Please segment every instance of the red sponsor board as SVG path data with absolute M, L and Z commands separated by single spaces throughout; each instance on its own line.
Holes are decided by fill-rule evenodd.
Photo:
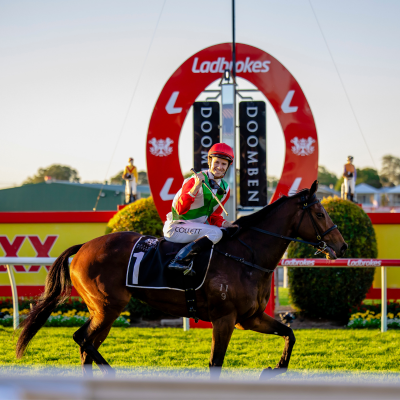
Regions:
M 196 53 L 182 64 L 169 79 L 162 90 L 156 104 L 150 121 L 147 139 L 147 164 L 149 183 L 154 201 L 161 218 L 165 220 L 166 215 L 171 209 L 172 199 L 181 186 L 184 178 L 180 166 L 178 151 L 179 138 L 184 121 L 191 106 L 204 89 L 222 76 L 223 70 L 231 68 L 231 43 L 224 43 L 207 48 Z M 283 171 L 272 201 L 276 200 L 279 196 L 294 193 L 299 189 L 309 187 L 317 177 L 318 161 L 318 140 L 315 124 L 310 107 L 300 86 L 288 70 L 276 59 L 264 51 L 249 45 L 237 43 L 237 76 L 246 79 L 257 87 L 267 98 L 276 112 L 284 133 L 286 145 L 285 161 Z

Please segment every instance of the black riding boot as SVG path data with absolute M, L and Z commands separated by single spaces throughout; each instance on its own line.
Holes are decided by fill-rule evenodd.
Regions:
M 183 272 L 189 268 L 189 265 L 193 258 L 195 256 L 203 251 L 212 247 L 213 242 L 209 240 L 206 236 L 204 236 L 188 244 L 179 251 L 176 256 L 174 260 L 169 264 L 168 268 L 173 270 L 182 271 Z

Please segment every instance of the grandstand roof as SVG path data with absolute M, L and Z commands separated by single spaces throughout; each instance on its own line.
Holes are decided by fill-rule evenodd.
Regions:
M 53 181 L 25 185 L 18 187 L 0 190 L 0 212 L 46 211 L 91 211 L 95 205 L 102 184 L 86 184 L 74 183 L 66 181 Z M 104 185 L 100 197 L 96 210 L 116 210 L 118 205 L 124 204 L 124 193 L 125 187 L 122 185 Z M 142 197 L 148 197 L 150 193 L 149 185 L 138 185 L 137 189 Z

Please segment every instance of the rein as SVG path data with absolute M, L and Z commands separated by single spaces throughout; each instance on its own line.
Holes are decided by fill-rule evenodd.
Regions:
M 319 242 L 311 242 L 291 237 L 289 237 L 265 230 L 255 227 L 250 227 L 249 229 L 275 237 L 285 240 L 307 244 L 312 246 L 317 249 L 316 253 L 313 255 L 317 255 L 321 253 L 325 253 L 327 245 L 322 239 L 333 230 L 338 228 L 336 224 L 331 227 L 321 234 L 319 232 L 318 228 L 312 215 L 310 208 L 315 204 L 319 203 L 319 201 L 314 194 L 311 199 L 312 203 L 307 203 L 306 197 L 304 196 L 301 197 L 301 202 L 303 202 L 302 208 L 303 212 L 298 225 L 295 231 L 295 236 L 297 236 L 298 231 L 303 220 L 306 211 L 309 215 L 316 234 L 316 237 Z M 259 266 L 253 263 L 247 262 L 242 258 L 214 249 L 214 250 L 223 255 L 234 260 L 246 265 L 260 270 L 264 272 L 273 272 L 273 270 L 266 269 Z M 254 259 L 254 252 L 251 247 L 244 242 L 242 240 L 238 239 L 243 245 L 250 249 L 252 253 Z M 232 238 L 238 234 L 242 228 L 240 226 L 236 231 L 231 237 Z
M 266 269 L 257 265 L 253 263 L 248 262 L 242 258 L 226 253 L 214 248 L 214 252 L 215 251 L 227 257 L 246 265 L 268 273 L 271 273 L 275 270 Z
M 316 237 L 319 242 L 312 242 L 306 241 L 299 239 L 285 236 L 268 231 L 255 227 L 250 227 L 250 229 L 266 234 L 286 240 L 307 244 L 312 246 L 317 249 L 316 253 L 313 255 L 317 255 L 326 251 L 327 245 L 322 239 L 333 230 L 338 228 L 337 225 L 334 225 L 321 234 L 319 232 L 318 228 L 312 215 L 310 208 L 320 202 L 316 198 L 314 194 L 311 200 L 315 199 L 312 203 L 307 203 L 305 196 L 301 197 L 301 201 L 304 202 L 302 208 L 303 212 L 298 225 L 295 231 L 295 236 L 297 236 L 298 231 L 303 220 L 306 211 L 310 217 L 313 226 L 316 234 Z

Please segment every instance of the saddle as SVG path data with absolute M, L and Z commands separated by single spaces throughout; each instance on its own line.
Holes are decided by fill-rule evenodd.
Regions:
M 128 266 L 126 280 L 126 285 L 130 287 L 154 289 L 166 289 L 183 291 L 187 291 L 188 287 L 197 290 L 203 285 L 209 266 L 213 250 L 205 251 L 194 258 L 192 271 L 196 272 L 191 276 L 186 276 L 180 271 L 169 270 L 167 267 L 181 248 L 183 248 L 186 244 L 175 243 L 167 241 L 163 238 L 157 238 L 150 236 L 142 236 L 136 243 L 132 250 Z

